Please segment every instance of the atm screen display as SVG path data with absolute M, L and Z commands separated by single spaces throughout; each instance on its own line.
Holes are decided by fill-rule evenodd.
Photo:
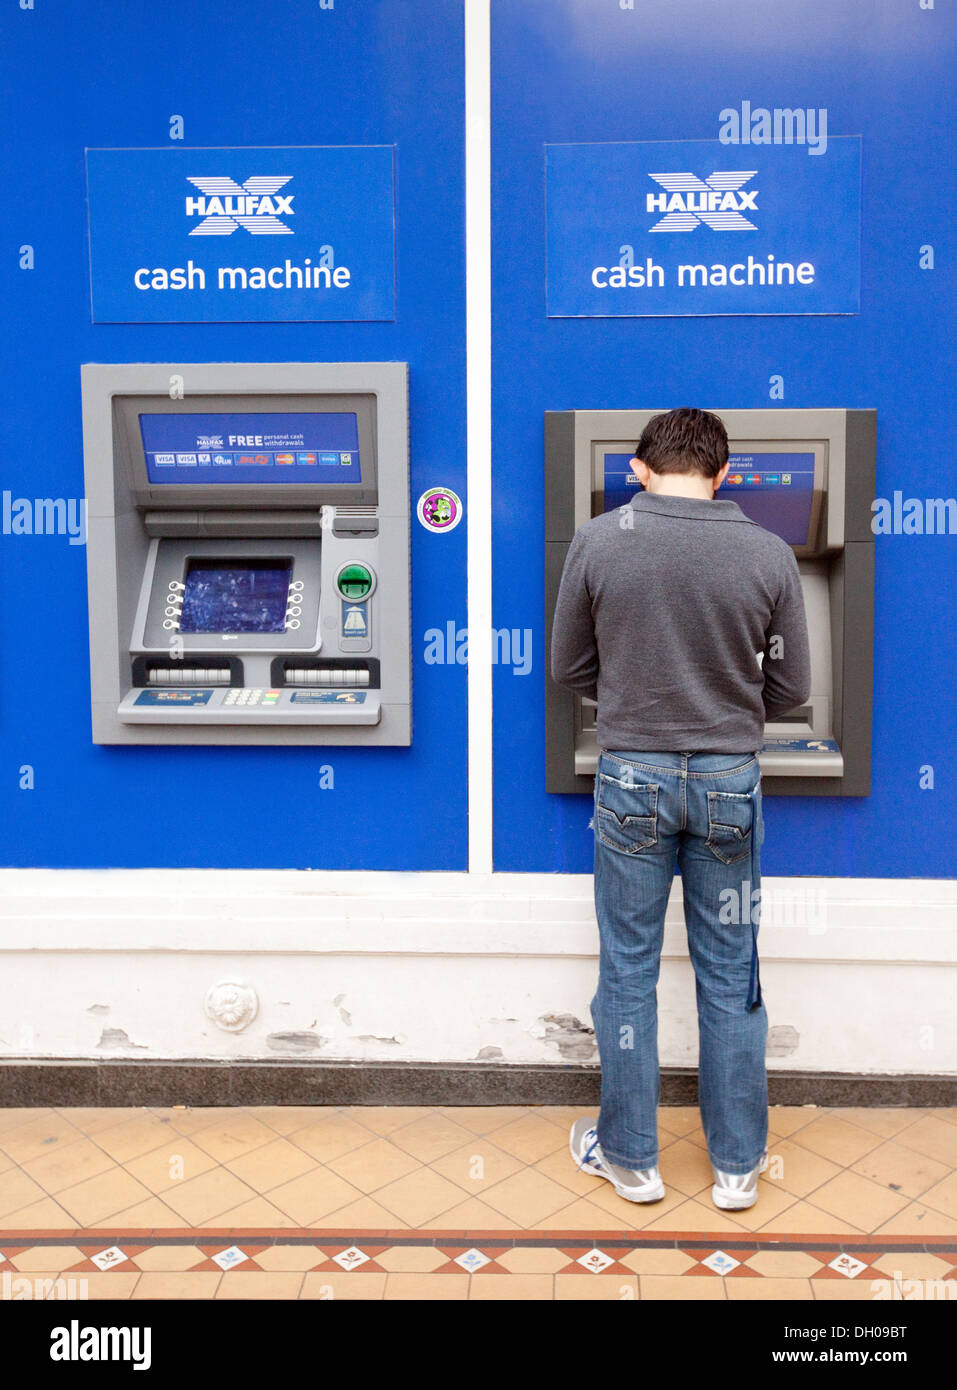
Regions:
M 291 567 L 291 561 L 231 560 L 227 562 L 196 560 L 188 568 L 179 630 L 183 633 L 279 633 L 285 631 L 288 587 Z
M 808 544 L 813 497 L 815 457 L 813 453 L 752 453 L 730 452 L 728 474 L 717 495 L 719 500 L 733 500 L 749 518 L 765 529 L 778 535 L 790 545 L 799 546 Z M 604 510 L 609 511 L 627 504 L 640 486 L 631 469 L 631 454 L 607 452 L 604 456 Z
M 338 483 L 355 485 L 361 482 L 357 414 L 347 412 L 211 414 L 185 413 L 140 413 L 139 421 L 149 483 L 153 484 L 271 484 Z

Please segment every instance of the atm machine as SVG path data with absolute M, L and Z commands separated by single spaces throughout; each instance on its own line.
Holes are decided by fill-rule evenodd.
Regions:
M 82 376 L 93 741 L 99 744 L 299 744 L 408 745 L 411 741 L 410 575 L 407 364 L 401 363 L 86 364 Z
M 809 631 L 812 687 L 808 702 L 767 725 L 760 755 L 763 789 L 767 794 L 865 796 L 870 791 L 874 560 L 871 504 L 875 488 L 876 412 L 869 410 L 815 409 L 785 410 L 714 410 L 728 429 L 731 467 L 718 496 L 735 501 L 745 514 L 792 545 L 802 579 Z M 629 464 L 645 425 L 658 410 L 577 410 L 545 414 L 545 578 L 548 645 L 564 560 L 576 529 L 592 517 L 626 504 L 640 485 Z M 597 761 L 594 702 L 561 689 L 550 679 L 550 656 L 546 663 L 546 781 L 548 792 L 592 792 Z

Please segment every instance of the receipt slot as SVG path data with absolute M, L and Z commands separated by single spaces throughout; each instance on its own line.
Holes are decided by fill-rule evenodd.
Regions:
M 767 725 L 760 755 L 763 789 L 770 794 L 864 796 L 870 791 L 874 561 L 874 537 L 870 526 L 875 483 L 876 413 L 870 410 L 717 410 L 729 434 L 731 468 L 717 496 L 735 501 L 749 518 L 782 537 L 794 550 L 801 576 L 808 622 L 811 663 L 811 694 L 804 704 Z M 592 517 L 627 504 L 640 485 L 629 464 L 644 427 L 657 411 L 643 410 L 547 412 L 545 419 L 546 611 L 548 644 L 564 559 L 576 529 Z M 546 786 L 551 793 L 592 792 L 597 759 L 595 703 L 557 687 L 546 673 Z
M 84 365 L 82 372 L 93 741 L 102 744 L 314 744 L 409 745 L 411 738 L 409 487 L 407 366 L 403 363 Z

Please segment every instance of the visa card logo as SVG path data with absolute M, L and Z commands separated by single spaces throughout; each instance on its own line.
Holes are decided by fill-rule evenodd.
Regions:
M 239 226 L 255 235 L 292 235 L 293 229 L 280 219 L 294 214 L 291 204 L 295 195 L 276 196 L 293 176 L 252 176 L 241 185 L 227 176 L 209 177 L 188 177 L 188 181 L 204 196 L 190 196 L 185 199 L 187 217 L 199 216 L 203 219 L 188 235 L 230 236 Z

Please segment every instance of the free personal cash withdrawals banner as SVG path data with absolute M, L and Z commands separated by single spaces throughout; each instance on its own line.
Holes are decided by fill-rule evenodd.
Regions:
M 858 136 L 830 137 L 825 150 L 812 152 L 806 145 L 730 145 L 715 141 L 626 142 L 546 145 L 547 314 L 552 317 L 804 314 L 854 314 L 860 309 L 861 140 Z
M 385 321 L 395 318 L 393 146 L 331 146 L 152 149 L 87 149 L 92 306 L 93 322 Z

